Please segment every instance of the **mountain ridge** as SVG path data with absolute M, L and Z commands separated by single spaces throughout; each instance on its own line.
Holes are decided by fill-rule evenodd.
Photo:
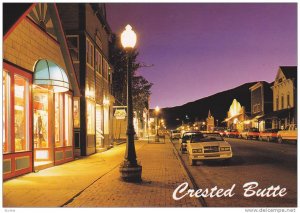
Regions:
M 255 84 L 261 81 L 251 82 L 245 83 L 239 86 L 223 91 L 217 93 L 194 101 L 189 102 L 179 106 L 162 108 L 159 117 L 165 118 L 168 128 L 174 128 L 182 123 L 194 122 L 196 120 L 205 120 L 207 117 L 209 109 L 212 115 L 217 120 L 219 125 L 224 124 L 222 125 L 226 124 L 221 122 L 227 117 L 227 112 L 233 100 L 233 99 L 237 99 L 240 104 L 245 107 L 246 112 L 250 113 L 251 97 L 251 93 L 249 88 Z M 271 86 L 271 83 L 266 82 L 267 84 Z M 260 82 L 265 82 L 264 80 Z

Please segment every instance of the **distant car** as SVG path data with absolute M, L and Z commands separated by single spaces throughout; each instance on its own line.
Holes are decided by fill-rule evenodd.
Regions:
M 240 133 L 239 133 L 237 129 L 229 129 L 231 130 L 227 130 L 226 135 L 226 137 L 233 138 L 238 138 Z
M 259 140 L 262 140 L 260 141 L 264 140 L 269 142 L 272 141 L 277 141 L 277 137 L 278 129 L 267 129 L 265 130 L 260 132 L 259 135 Z
M 190 140 L 192 136 L 193 135 L 201 132 L 199 131 L 192 131 L 188 132 L 185 132 L 183 133 L 181 138 L 180 139 L 180 150 L 183 155 L 187 150 L 186 148 L 187 144 L 187 140 Z
M 256 139 L 256 141 L 259 137 L 259 132 L 257 128 L 252 128 L 248 129 L 244 131 L 240 134 L 242 136 L 240 137 L 248 140 L 249 139 Z
M 227 160 L 231 159 L 233 155 L 231 147 L 229 143 L 225 141 L 224 140 L 220 134 L 216 133 L 201 133 L 203 132 L 192 135 L 191 139 L 187 141 L 187 149 L 189 156 L 189 164 L 191 165 L 195 165 L 196 161 L 205 160 Z
M 179 139 L 181 136 L 181 132 L 178 130 L 171 130 L 171 139 Z
M 223 138 L 225 135 L 225 128 L 223 127 L 215 127 L 213 131 L 215 133 L 219 133 Z
M 296 142 L 297 140 L 297 125 L 295 124 L 291 124 L 289 125 L 284 129 L 286 130 L 282 130 L 278 131 L 277 135 L 278 139 L 278 143 L 281 143 L 287 141 L 292 141 Z

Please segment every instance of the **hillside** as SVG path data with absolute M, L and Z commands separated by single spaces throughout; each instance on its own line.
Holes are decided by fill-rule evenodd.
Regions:
M 187 103 L 183 105 L 169 108 L 163 108 L 161 111 L 160 116 L 164 118 L 166 121 L 168 128 L 173 128 L 179 125 L 182 121 L 187 122 L 192 122 L 196 119 L 201 120 L 206 119 L 209 109 L 215 118 L 219 120 L 219 125 L 227 116 L 227 112 L 234 98 L 238 100 L 241 105 L 245 107 L 246 111 L 250 113 L 251 95 L 249 88 L 257 82 L 250 82 L 229 90 L 218 93 L 195 101 Z M 189 117 L 186 120 L 186 114 Z

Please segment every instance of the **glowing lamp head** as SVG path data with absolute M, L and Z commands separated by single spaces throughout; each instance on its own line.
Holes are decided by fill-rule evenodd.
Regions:
M 128 48 L 134 48 L 136 43 L 137 37 L 135 33 L 132 29 L 132 28 L 129 24 L 124 28 L 126 29 L 122 32 L 121 37 L 121 41 L 122 45 L 125 49 Z

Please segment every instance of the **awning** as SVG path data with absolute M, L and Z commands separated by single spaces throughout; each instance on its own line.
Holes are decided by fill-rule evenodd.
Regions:
M 69 91 L 70 88 L 69 81 L 68 77 L 66 73 L 63 69 L 53 62 L 48 60 L 43 59 L 38 61 L 37 60 L 34 70 L 34 78 L 33 82 L 35 85 L 46 86 L 52 88 L 55 93 L 60 92 L 64 92 Z

